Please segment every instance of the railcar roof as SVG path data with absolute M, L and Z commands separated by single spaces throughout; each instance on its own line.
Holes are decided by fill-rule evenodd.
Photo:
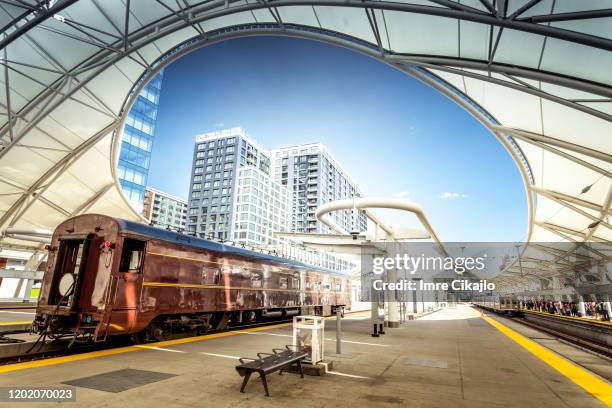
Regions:
M 237 247 L 178 233 L 160 228 L 150 226 L 145 224 L 122 219 L 117 219 L 118 227 L 121 232 L 135 234 L 150 238 L 164 241 L 195 248 L 207 250 L 213 252 L 219 252 L 230 255 L 235 255 L 257 259 L 266 261 L 284 266 L 289 266 L 314 270 L 339 276 L 347 277 L 348 275 L 337 272 L 330 269 L 309 265 L 301 262 Z

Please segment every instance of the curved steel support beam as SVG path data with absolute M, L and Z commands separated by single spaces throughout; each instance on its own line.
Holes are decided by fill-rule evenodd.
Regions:
M 6 224 L 9 219 L 12 219 L 9 226 L 13 226 L 20 216 L 24 214 L 27 210 L 52 183 L 56 179 L 67 169 L 72 162 L 80 157 L 85 153 L 106 135 L 115 130 L 118 122 L 116 120 L 77 147 L 48 170 L 34 183 L 21 196 L 6 212 L 0 219 L 0 227 Z
M 14 22 L 13 26 L 16 26 L 19 21 L 26 20 L 24 24 L 15 28 L 15 30 L 10 34 L 5 36 L 0 42 L 0 49 L 2 49 L 30 30 L 46 20 L 50 17 L 60 12 L 71 5 L 77 2 L 79 0 L 60 0 L 55 2 L 52 7 L 46 7 L 42 6 L 42 1 L 38 9 L 33 10 L 29 13 L 18 20 Z M 30 15 L 34 15 L 31 19 L 27 19 Z
M 52 236 L 53 231 L 47 229 L 39 228 L 27 229 L 10 227 L 12 228 L 6 228 L 5 233 L 10 234 L 29 235 L 48 238 Z
M 528 211 L 527 232 L 525 241 L 529 241 L 533 231 L 532 224 L 535 212 L 534 210 L 535 204 L 529 188 L 532 184 L 530 177 L 522 161 L 514 147 L 508 141 L 504 136 L 504 134 L 495 129 L 494 124 L 484 115 L 472 105 L 442 85 L 413 67 L 408 67 L 406 70 L 409 74 L 437 90 L 458 104 L 471 114 L 492 132 L 502 144 L 508 153 L 513 159 L 519 170 L 523 181 L 526 198 L 528 205 Z
M 591 157 L 608 163 L 612 163 L 612 155 L 596 150 L 585 147 L 544 135 L 510 127 L 496 125 L 492 125 L 494 129 L 505 133 L 509 133 L 522 140 L 542 142 L 548 145 L 554 146 L 565 149 Z
M 103 50 L 75 68 L 73 74 L 85 67 L 96 66 L 101 60 L 104 68 L 110 66 L 103 61 L 107 57 L 115 62 L 141 47 L 178 30 L 190 26 L 196 26 L 203 21 L 236 13 L 266 8 L 270 9 L 285 6 L 310 5 L 348 7 L 371 9 L 390 10 L 433 15 L 474 21 L 493 26 L 507 27 L 524 31 L 535 31 L 539 34 L 554 37 L 558 34 L 558 37 L 570 41 L 575 40 L 579 43 L 587 37 L 596 42 L 604 41 L 606 45 L 605 49 L 612 49 L 612 40 L 588 35 L 539 24 L 521 22 L 476 10 L 469 10 L 464 6 L 456 6 L 451 8 L 424 6 L 400 3 L 367 0 L 363 1 L 351 0 L 337 1 L 333 0 L 317 1 L 276 0 L 267 2 L 242 4 L 233 6 L 238 0 L 228 0 L 224 1 L 213 1 L 187 6 L 183 9 L 183 13 L 172 13 L 157 20 L 131 33 L 124 33 L 125 37 L 118 40 L 111 45 L 112 50 Z M 132 46 L 121 53 L 116 52 L 116 48 L 126 44 Z M 286 24 L 279 24 L 281 30 L 286 29 Z M 602 84 L 601 88 L 610 90 L 609 86 Z M 70 2 L 62 2 L 65 8 Z M 488 63 L 484 61 L 479 64 Z
M 417 65 L 427 68 L 442 71 L 461 76 L 473 78 L 478 80 L 513 89 L 549 100 L 554 102 L 594 116 L 612 123 L 612 115 L 607 113 L 554 95 L 541 90 L 535 87 L 521 85 L 515 82 L 502 80 L 488 75 L 476 73 L 471 71 L 463 70 L 433 64 L 421 63 Z
M 388 54 L 384 57 L 390 61 L 396 63 L 406 63 L 415 65 L 426 66 L 431 65 L 436 69 L 441 69 L 438 67 L 452 67 L 473 69 L 488 72 L 511 75 L 557 85 L 582 91 L 609 98 L 612 98 L 612 86 L 593 82 L 561 74 L 500 63 L 457 58 L 455 57 L 433 56 L 398 54 Z
M 316 218 L 333 229 L 337 228 L 334 223 L 328 223 L 329 219 L 325 217 L 328 213 L 339 210 L 353 209 L 354 208 L 366 210 L 366 215 L 375 222 L 393 238 L 393 228 L 387 226 L 375 217 L 371 212 L 367 212 L 367 209 L 376 208 L 396 209 L 406 211 L 415 214 L 427 232 L 445 255 L 449 256 L 438 237 L 421 206 L 415 203 L 400 199 L 376 197 L 357 197 L 346 199 L 333 201 L 323 205 L 318 208 L 315 214 Z

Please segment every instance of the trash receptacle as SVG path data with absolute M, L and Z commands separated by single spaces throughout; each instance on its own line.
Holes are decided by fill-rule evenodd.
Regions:
M 324 356 L 324 331 L 325 319 L 320 316 L 314 316 L 307 315 L 303 316 L 294 316 L 293 321 L 293 346 L 302 350 L 308 351 L 309 355 L 304 361 L 311 364 L 315 364 L 323 360 Z

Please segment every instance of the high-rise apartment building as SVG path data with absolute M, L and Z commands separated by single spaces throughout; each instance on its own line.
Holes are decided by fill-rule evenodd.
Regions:
M 126 119 L 117 169 L 119 180 L 124 194 L 135 208 L 142 213 L 153 142 L 155 135 L 156 122 L 163 75 L 163 70 L 147 84 L 138 96 Z
M 143 210 L 143 214 L 149 221 L 152 225 L 176 231 L 184 231 L 187 214 L 187 201 L 178 197 L 159 191 L 151 187 L 146 187 Z
M 187 233 L 210 239 L 233 240 L 232 232 L 235 198 L 239 168 L 250 166 L 265 176 L 270 176 L 270 158 L 263 148 L 262 148 L 240 128 L 234 128 L 201 134 L 196 137 L 189 195 L 189 211 L 187 221 Z
M 237 187 L 234 195 L 232 241 L 257 246 L 276 246 L 281 242 L 273 233 L 288 231 L 289 202 L 290 197 L 287 189 L 271 178 L 269 174 L 253 166 L 245 166 L 238 169 Z
M 328 201 L 362 195 L 346 173 L 322 144 L 316 144 L 284 148 L 273 151 L 274 157 L 260 146 L 240 127 L 197 135 L 195 142 L 186 228 L 187 233 L 204 238 L 231 241 L 237 244 L 244 244 L 278 252 L 286 256 L 339 271 L 350 271 L 355 265 L 338 256 L 303 247 L 293 242 L 278 238 L 274 232 L 327 232 L 317 221 L 314 215 L 318 206 Z M 339 224 L 348 230 L 352 230 L 352 218 L 350 210 L 331 216 Z M 366 229 L 365 215 L 359 214 L 357 222 L 361 231 Z M 271 174 L 271 157 L 276 158 L 275 173 Z
M 362 196 L 361 192 L 346 172 L 321 142 L 296 146 L 283 147 L 271 151 L 273 171 L 273 178 L 289 189 L 292 198 L 290 231 L 304 233 L 326 233 L 331 231 L 317 220 L 315 214 L 318 207 L 331 201 Z M 330 215 L 332 220 L 349 232 L 355 227 L 361 231 L 366 230 L 367 220 L 364 214 L 359 212 L 356 218 L 357 225 L 353 226 L 352 210 L 334 211 Z

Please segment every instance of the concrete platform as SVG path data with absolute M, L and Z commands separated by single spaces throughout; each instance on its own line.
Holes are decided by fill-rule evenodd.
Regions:
M 24 310 L 16 309 L 0 309 L 0 329 L 7 323 L 12 323 L 19 322 L 21 323 L 26 322 L 30 323 L 33 321 L 35 314 L 35 309 L 22 309 Z
M 66 358 L 0 368 L 0 383 L 4 386 L 66 386 L 65 383 L 76 384 L 76 402 L 69 405 L 77 407 L 192 407 L 199 406 L 222 407 L 380 407 L 395 406 L 424 407 L 603 407 L 603 403 L 481 318 L 479 313 L 464 304 L 454 309 L 445 309 L 418 320 L 408 322 L 398 329 L 386 329 L 387 334 L 375 339 L 369 336 L 370 325 L 367 317 L 349 316 L 343 322 L 345 357 L 333 357 L 334 370 L 321 377 L 301 377 L 289 373 L 269 376 L 270 398 L 264 397 L 261 382 L 252 379 L 244 394 L 239 393 L 241 379 L 234 370 L 238 356 L 248 357 L 291 342 L 291 325 L 279 325 L 265 330 L 253 329 L 237 333 L 221 333 L 194 339 L 177 340 L 144 346 L 134 346 Z M 334 351 L 334 321 L 326 322 L 326 349 Z M 20 407 L 49 406 L 45 404 L 19 403 Z
M 2 309 L 0 312 L 0 333 L 10 332 L 24 330 L 29 330 L 35 315 L 35 309 L 28 310 L 18 309 Z M 0 356 L 2 353 L 0 349 Z
M 22 302 L 0 302 L 0 310 L 7 309 L 36 309 L 37 303 L 37 301 L 28 302 L 24 301 Z
M 556 338 L 550 335 L 519 323 L 510 319 L 494 315 L 488 315 L 491 317 L 512 329 L 527 337 L 537 343 L 551 350 L 569 360 L 612 382 L 612 359 L 607 358 L 589 350 L 583 349 Z

